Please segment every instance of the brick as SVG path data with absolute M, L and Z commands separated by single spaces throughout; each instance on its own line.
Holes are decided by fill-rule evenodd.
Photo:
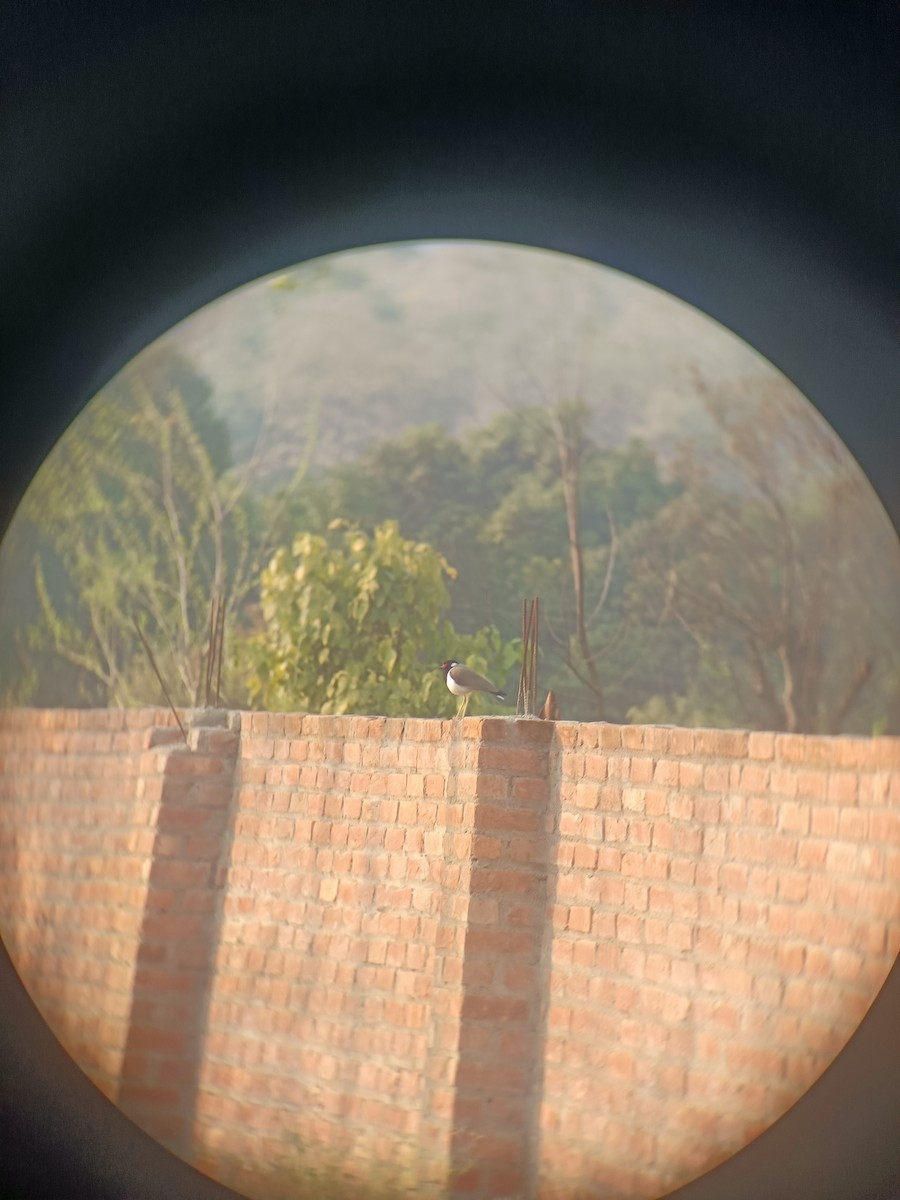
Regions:
M 623 902 L 626 908 L 635 912 L 642 912 L 647 910 L 649 902 L 649 889 L 645 884 L 629 881 L 625 883 Z
M 655 849 L 664 850 L 670 850 L 674 847 L 676 832 L 681 828 L 668 821 L 659 820 L 652 822 L 651 833 L 651 843 Z
M 828 847 L 825 858 L 827 869 L 831 872 L 853 876 L 860 868 L 862 849 L 854 843 L 842 841 L 834 841 Z
M 643 727 L 636 725 L 629 725 L 621 728 L 621 744 L 626 748 L 640 750 L 643 745 Z
M 515 779 L 512 783 L 512 795 L 514 799 L 526 801 L 538 804 L 547 804 L 549 797 L 548 782 L 542 778 L 526 778 Z
M 474 895 L 469 897 L 467 916 L 468 920 L 474 925 L 489 925 L 496 926 L 499 921 L 499 906 L 497 901 L 485 895 Z
M 470 885 L 472 892 L 494 892 L 510 894 L 531 894 L 535 889 L 537 881 L 534 876 L 529 873 L 513 870 L 500 870 L 480 868 L 472 872 Z
M 853 841 L 864 841 L 868 837 L 869 831 L 870 814 L 866 811 L 853 808 L 847 808 L 840 811 L 838 819 L 838 834 L 841 839 Z
M 798 803 L 791 801 L 783 801 L 777 805 L 777 820 L 778 828 L 786 832 L 804 835 L 810 831 L 811 815 L 811 809 L 808 804 Z
M 656 852 L 652 852 L 644 855 L 644 874 L 647 878 L 656 879 L 667 879 L 669 871 L 669 857 L 665 854 Z
M 562 842 L 557 846 L 556 855 L 556 863 L 559 868 L 565 871 L 573 867 L 574 862 L 574 845 L 570 842 Z
M 889 811 L 881 812 L 871 810 L 868 814 L 869 834 L 874 843 L 895 845 L 900 844 L 900 811 Z
M 708 792 L 721 793 L 728 789 L 730 781 L 730 772 L 728 767 L 717 764 L 704 767 L 703 785 Z
M 857 775 L 852 772 L 829 772 L 827 782 L 827 797 L 830 802 L 843 805 L 856 805 L 858 796 L 858 784 Z
M 621 868 L 622 852 L 610 846 L 603 845 L 597 848 L 597 868 L 602 871 L 618 873 Z
M 769 779 L 769 790 L 770 794 L 792 798 L 798 795 L 798 773 L 793 770 L 787 770 L 774 767 L 770 770 Z M 808 797 L 809 793 L 799 793 Z
M 686 764 L 670 759 L 660 759 L 655 764 L 652 777 L 655 784 L 667 787 L 676 787 L 679 782 L 681 770 Z
M 878 880 L 885 878 L 900 880 L 900 856 L 893 850 L 885 852 L 878 848 L 861 846 L 858 855 L 860 872 L 864 878 Z
M 838 760 L 841 765 L 875 768 L 900 769 L 900 736 L 881 736 L 876 738 L 840 738 L 838 744 Z
M 531 775 L 543 774 L 546 769 L 546 756 L 539 751 L 525 748 L 513 748 L 502 745 L 487 744 L 480 750 L 479 761 L 479 768 L 489 770 L 493 769 Z
M 166 776 L 192 775 L 196 776 L 221 774 L 226 769 L 226 763 L 220 757 L 211 757 L 206 755 L 174 752 L 168 756 L 165 768 Z
M 674 819 L 689 820 L 694 816 L 694 800 L 690 797 L 683 795 L 672 795 L 669 804 L 669 816 Z
M 616 918 L 616 934 L 620 941 L 636 943 L 642 941 L 643 918 L 621 912 Z
M 626 839 L 632 846 L 645 848 L 650 846 L 652 839 L 653 827 L 650 821 L 638 819 L 630 819 L 627 823 L 627 832 Z
M 743 758 L 747 756 L 749 747 L 749 734 L 745 731 L 719 730 L 712 730 L 696 729 L 694 733 L 694 752 L 699 756 L 705 756 L 717 758 Z
M 592 916 L 590 908 L 583 906 L 574 906 L 569 909 L 567 921 L 567 928 L 576 932 L 589 932 L 591 928 L 591 924 Z
M 622 855 L 621 864 L 621 871 L 624 876 L 642 878 L 645 870 L 645 856 L 637 852 L 627 852 Z
M 511 737 L 519 742 L 543 747 L 545 755 L 555 739 L 554 723 L 529 719 L 519 719 L 511 723 L 508 718 L 495 718 L 485 722 L 485 728 L 495 720 L 499 722 L 504 721 L 511 730 Z M 590 734 L 590 727 L 582 726 L 581 731 L 585 744 L 592 744 Z
M 668 751 L 669 755 L 686 756 L 694 753 L 694 730 L 685 728 L 673 728 L 669 730 Z
M 682 761 L 677 764 L 677 785 L 682 789 L 688 789 L 702 787 L 704 768 L 702 764 L 686 761 Z M 674 786 L 674 780 L 671 785 Z
M 617 812 L 622 810 L 623 802 L 623 792 L 620 787 L 604 785 L 599 788 L 599 806 L 601 810 Z
M 747 746 L 748 756 L 753 759 L 770 760 L 774 757 L 775 747 L 775 734 L 768 732 L 754 732 L 749 732 Z
M 700 855 L 704 842 L 704 831 L 677 825 L 674 829 L 672 847 L 677 853 L 682 854 Z
M 779 898 L 789 903 L 802 903 L 807 899 L 809 891 L 809 879 L 805 872 L 780 872 L 777 878 L 777 893 Z
M 585 754 L 583 765 L 585 778 L 593 781 L 599 782 L 606 778 L 607 770 L 607 759 L 605 755 L 598 753 Z
M 659 817 L 665 815 L 667 811 L 668 799 L 668 793 L 665 789 L 653 787 L 645 790 L 644 805 L 644 810 L 647 816 L 653 818 Z
M 506 776 L 486 773 L 482 773 L 478 776 L 477 789 L 479 799 L 501 800 L 508 797 L 510 782 Z
M 690 859 L 681 857 L 673 857 L 669 864 L 669 875 L 673 882 L 689 885 L 693 885 L 697 881 L 701 865 Z
M 632 783 L 649 783 L 653 781 L 660 782 L 656 779 L 655 766 L 653 759 L 649 758 L 639 758 L 635 757 L 630 760 L 629 765 L 628 777 Z
M 594 870 L 597 865 L 597 849 L 589 845 L 582 843 L 578 843 L 574 848 L 574 865 L 581 869 L 589 870 Z
M 611 755 L 607 761 L 607 775 L 608 779 L 622 783 L 627 782 L 630 778 L 630 758 L 624 755 Z
M 643 813 L 645 810 L 645 800 L 646 794 L 643 789 L 629 788 L 625 788 L 622 793 L 622 807 L 624 811 L 629 812 Z
M 595 783 L 583 783 L 577 785 L 575 789 L 574 802 L 577 808 L 594 810 L 597 807 L 600 799 L 600 789 Z
M 831 908 L 833 904 L 833 898 L 835 883 L 827 874 L 813 873 L 809 874 L 808 897 L 809 903 L 819 909 Z
M 752 798 L 746 801 L 746 808 L 747 818 L 751 824 L 761 826 L 775 826 L 779 819 L 779 814 L 782 807 L 770 800 L 759 798 Z
M 691 950 L 694 939 L 694 928 L 692 924 L 681 921 L 671 921 L 666 932 L 665 944 L 679 952 Z
M 623 727 L 605 723 L 600 723 L 598 730 L 598 738 L 597 743 L 599 748 L 605 750 L 615 750 L 622 746 L 622 741 Z
M 744 999 L 750 995 L 752 990 L 753 977 L 751 973 L 742 967 L 722 963 L 700 967 L 700 976 L 701 986 L 706 990 L 717 992 Z

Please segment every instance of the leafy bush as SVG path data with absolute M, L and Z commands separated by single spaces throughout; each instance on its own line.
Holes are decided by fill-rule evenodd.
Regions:
M 437 665 L 448 656 L 467 661 L 477 669 L 494 673 L 499 688 L 519 653 L 514 642 L 503 642 L 495 627 L 484 627 L 472 635 L 459 636 L 444 615 L 450 603 L 445 581 L 456 574 L 448 562 L 430 544 L 403 539 L 395 521 L 385 521 L 370 534 L 343 520 L 332 521 L 326 536 L 303 532 L 290 547 L 279 548 L 262 574 L 260 599 L 264 629 L 246 641 L 250 700 L 270 710 L 297 710 L 336 714 L 353 712 L 395 716 L 432 716 L 451 713 L 454 703 Z

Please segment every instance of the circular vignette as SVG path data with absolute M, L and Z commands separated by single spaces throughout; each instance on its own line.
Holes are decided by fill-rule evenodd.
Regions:
M 430 25 L 403 3 L 367 16 L 354 4 L 332 15 L 278 17 L 249 44 L 246 13 L 198 4 L 165 22 L 146 13 L 137 35 L 76 25 L 84 62 L 56 47 L 64 68 L 39 98 L 27 44 L 13 94 L 18 172 L 3 266 L 2 326 L 16 342 L 4 368 L 5 484 L 0 499 L 3 528 L 36 467 L 69 420 L 133 354 L 188 313 L 231 288 L 290 263 L 351 246 L 424 237 L 470 237 L 543 246 L 595 259 L 649 281 L 707 312 L 763 353 L 808 395 L 861 463 L 898 528 L 900 493 L 890 451 L 900 436 L 896 307 L 890 280 L 897 249 L 880 208 L 837 182 L 842 155 L 878 106 L 877 87 L 856 95 L 856 119 L 826 134 L 816 119 L 817 73 L 803 56 L 792 80 L 790 52 L 804 34 L 835 64 L 836 31 L 795 19 L 741 18 L 749 43 L 732 42 L 705 4 L 677 16 L 672 5 L 596 19 L 587 5 L 571 4 L 555 12 L 551 26 L 502 4 L 489 16 L 461 8 Z M 45 1028 L 4 957 L 3 1119 L 17 1193 L 43 1196 L 62 1175 L 75 1195 L 228 1195 L 155 1145 L 94 1091 Z M 887 1195 L 897 1168 L 890 1141 L 899 1098 L 888 1055 L 900 983 L 896 966 L 857 1035 L 805 1098 L 759 1140 L 678 1195 Z M 859 76 L 883 62 L 866 39 L 897 31 L 880 16 L 871 30 L 843 43 Z M 875 179 L 880 144 L 876 135 L 850 159 L 860 181 Z M 793 117 L 766 111 L 763 83 L 797 101 Z M 799 129 L 826 153 L 790 154 Z M 742 84 L 749 54 L 758 84 Z M 848 99 L 846 76 L 834 94 Z M 709 17 L 721 42 L 703 30 Z M 103 87 L 90 72 L 105 66 Z

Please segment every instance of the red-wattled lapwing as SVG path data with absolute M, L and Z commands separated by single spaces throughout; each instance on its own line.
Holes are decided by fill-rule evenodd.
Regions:
M 447 686 L 451 693 L 463 697 L 455 718 L 457 719 L 464 715 L 470 694 L 474 692 L 483 692 L 501 700 L 506 699 L 506 694 L 495 687 L 491 682 L 468 667 L 454 660 L 448 660 L 440 664 L 440 669 L 444 672 Z

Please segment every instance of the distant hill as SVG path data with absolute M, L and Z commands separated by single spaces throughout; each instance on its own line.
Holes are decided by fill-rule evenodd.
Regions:
M 717 446 L 717 434 L 697 398 L 690 370 L 697 368 L 711 381 L 778 374 L 760 355 L 711 319 L 653 287 L 596 264 L 540 250 L 484 243 L 440 242 L 373 248 L 318 260 L 231 293 L 187 319 L 165 336 L 210 380 L 216 410 L 228 424 L 237 463 L 257 452 L 257 484 L 263 489 L 289 478 L 315 430 L 315 464 L 352 460 L 369 442 L 393 436 L 406 426 L 438 421 L 452 434 L 487 421 L 505 406 L 564 398 L 580 391 L 595 410 L 593 434 L 602 445 L 615 446 L 641 436 L 666 460 L 679 442 L 691 438 L 701 450 Z

